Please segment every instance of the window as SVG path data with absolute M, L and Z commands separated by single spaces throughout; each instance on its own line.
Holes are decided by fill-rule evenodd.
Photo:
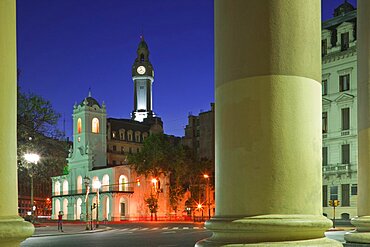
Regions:
M 77 179 L 77 193 L 82 193 L 82 176 L 78 176 Z
M 66 180 L 64 180 L 63 185 L 63 195 L 67 195 L 68 193 L 68 181 Z
M 341 149 L 342 155 L 342 164 L 349 164 L 350 162 L 350 145 L 348 144 L 343 144 L 341 147 L 342 151 Z
M 102 191 L 109 191 L 109 175 L 107 174 L 105 174 L 102 179 L 101 188 Z
M 350 201 L 349 188 L 349 184 L 342 184 L 341 187 L 342 191 L 341 196 L 341 205 L 344 206 L 350 206 Z
M 112 138 L 115 139 L 116 137 L 116 132 L 114 130 L 112 133 Z
M 77 132 L 79 135 L 82 131 L 82 122 L 81 118 L 78 118 L 77 123 Z
M 347 50 L 349 47 L 349 32 L 345 32 L 347 33 L 342 33 L 341 36 L 341 51 Z
M 350 126 L 350 113 L 349 108 L 343 108 L 341 109 L 342 125 L 342 130 L 349 130 Z
M 322 150 L 322 158 L 323 156 L 322 161 L 322 165 L 325 166 L 328 164 L 328 149 L 327 147 L 323 147 Z
M 322 115 L 322 133 L 327 133 L 328 131 L 328 119 L 327 112 L 323 112 Z
M 144 132 L 142 136 L 143 141 L 147 138 L 148 134 L 147 132 Z
M 92 121 L 92 132 L 95 133 L 99 133 L 99 122 L 98 118 L 93 118 Z
M 141 54 L 140 57 L 140 61 L 143 62 L 144 60 L 144 54 Z
M 325 56 L 327 53 L 327 39 L 323 39 L 325 40 L 322 40 L 322 56 Z
M 333 186 L 331 187 L 330 188 L 330 200 L 338 200 L 338 186 Z
M 322 83 L 322 94 L 323 96 L 327 95 L 328 91 L 327 93 L 328 85 L 327 80 L 323 80 Z
M 125 140 L 125 131 L 124 130 L 120 130 L 119 135 L 120 133 L 120 140 Z
M 348 74 L 344 75 L 339 76 L 339 91 L 341 92 L 346 91 L 350 89 L 350 75 Z
M 137 148 L 137 153 L 139 153 L 140 152 L 140 148 Z
M 144 86 L 140 86 L 140 89 L 143 90 L 144 88 Z
M 140 142 L 141 140 L 140 136 L 140 132 L 135 132 L 135 140 L 136 142 Z
M 116 145 L 113 145 L 113 151 L 117 151 Z
M 328 205 L 328 197 L 327 195 L 328 189 L 327 185 L 325 185 L 322 187 L 323 203 L 323 207 L 327 207 Z
M 121 147 L 121 154 L 124 154 L 125 153 L 124 148 L 125 147 Z
M 352 184 L 351 189 L 351 195 L 357 195 L 357 184 Z
M 131 129 L 129 132 L 128 130 L 128 141 L 133 141 L 133 133 Z
M 116 165 L 116 161 L 114 159 L 112 162 L 113 165 Z

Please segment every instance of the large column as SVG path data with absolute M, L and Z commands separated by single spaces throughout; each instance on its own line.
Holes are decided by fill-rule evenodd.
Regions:
M 22 218 L 18 216 L 17 166 L 17 156 L 16 149 L 17 145 L 16 132 L 16 111 L 17 107 L 16 96 L 16 11 L 16 5 L 14 0 L 1 0 L 0 3 L 0 106 L 0 194 L 0 246 L 19 246 L 19 243 L 29 236 L 33 234 L 34 229 L 32 224 L 25 222 Z
M 219 246 L 229 244 L 237 246 L 342 246 L 339 242 L 325 238 L 324 233 L 331 225 L 331 221 L 322 216 L 321 125 L 321 39 L 320 0 L 301 1 L 293 0 L 215 0 L 215 18 L 216 140 L 216 216 L 206 223 L 206 227 L 213 232 L 213 236 L 198 243 L 197 246 Z
M 358 0 L 357 21 L 357 58 L 358 63 L 357 67 L 358 88 L 358 201 L 357 205 L 358 211 L 358 217 L 351 220 L 352 224 L 356 226 L 356 231 L 346 234 L 344 239 L 348 242 L 361 243 L 370 243 L 370 144 L 370 109 L 369 105 L 370 81 L 370 63 L 369 65 L 370 55 L 370 1 L 366 0 Z

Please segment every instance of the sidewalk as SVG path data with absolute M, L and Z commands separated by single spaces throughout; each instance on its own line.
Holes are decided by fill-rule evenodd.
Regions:
M 110 230 L 111 230 L 111 228 L 104 225 L 99 225 L 99 229 L 89 230 L 84 230 L 86 229 L 86 225 L 85 224 L 81 224 L 67 223 L 63 224 L 63 232 L 59 231 L 56 223 L 43 223 L 39 224 L 35 224 L 35 231 L 32 237 L 42 237 L 49 236 L 66 235 L 85 234 L 99 232 Z

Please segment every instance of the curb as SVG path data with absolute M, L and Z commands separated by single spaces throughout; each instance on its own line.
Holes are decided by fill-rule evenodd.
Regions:
M 40 234 L 30 236 L 32 237 L 40 237 L 57 236 L 63 236 L 72 235 L 89 234 L 94 233 L 108 231 L 113 229 L 110 227 L 105 227 L 104 229 L 92 230 L 87 230 L 71 233 L 52 233 Z

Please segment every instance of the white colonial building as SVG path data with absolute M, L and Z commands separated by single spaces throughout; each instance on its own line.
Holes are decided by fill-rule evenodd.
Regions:
M 52 178 L 52 192 L 53 218 L 56 219 L 59 211 L 63 211 L 64 219 L 73 220 L 85 219 L 87 210 L 95 220 L 98 214 L 99 220 L 133 220 L 146 218 L 151 215 L 145 199 L 154 196 L 158 201 L 158 217 L 168 216 L 171 210 L 169 203 L 169 178 L 162 175 L 158 177 L 140 176 L 129 166 L 127 159 L 127 154 L 140 152 L 144 141 L 150 134 L 163 132 L 163 124 L 160 118 L 154 116 L 151 103 L 152 98 L 152 84 L 154 80 L 154 71 L 149 59 L 149 52 L 147 44 L 142 37 L 137 50 L 137 57 L 133 65 L 134 97 L 134 110 L 132 114 L 132 119 L 123 119 L 107 118 L 105 104 L 101 104 L 89 94 L 80 104 L 75 104 L 73 108 L 73 145 L 70 150 L 67 160 L 69 171 L 66 175 L 57 176 Z M 101 185 L 99 190 L 93 186 L 98 180 Z M 92 208 L 94 204 L 99 206 Z
M 349 219 L 357 215 L 357 101 L 357 63 L 356 40 L 356 9 L 346 1 L 334 10 L 334 17 L 322 23 L 322 96 L 323 162 L 323 209 L 325 215 L 332 219 L 334 210 L 329 204 L 329 200 L 340 200 L 340 206 L 336 208 L 335 219 Z

